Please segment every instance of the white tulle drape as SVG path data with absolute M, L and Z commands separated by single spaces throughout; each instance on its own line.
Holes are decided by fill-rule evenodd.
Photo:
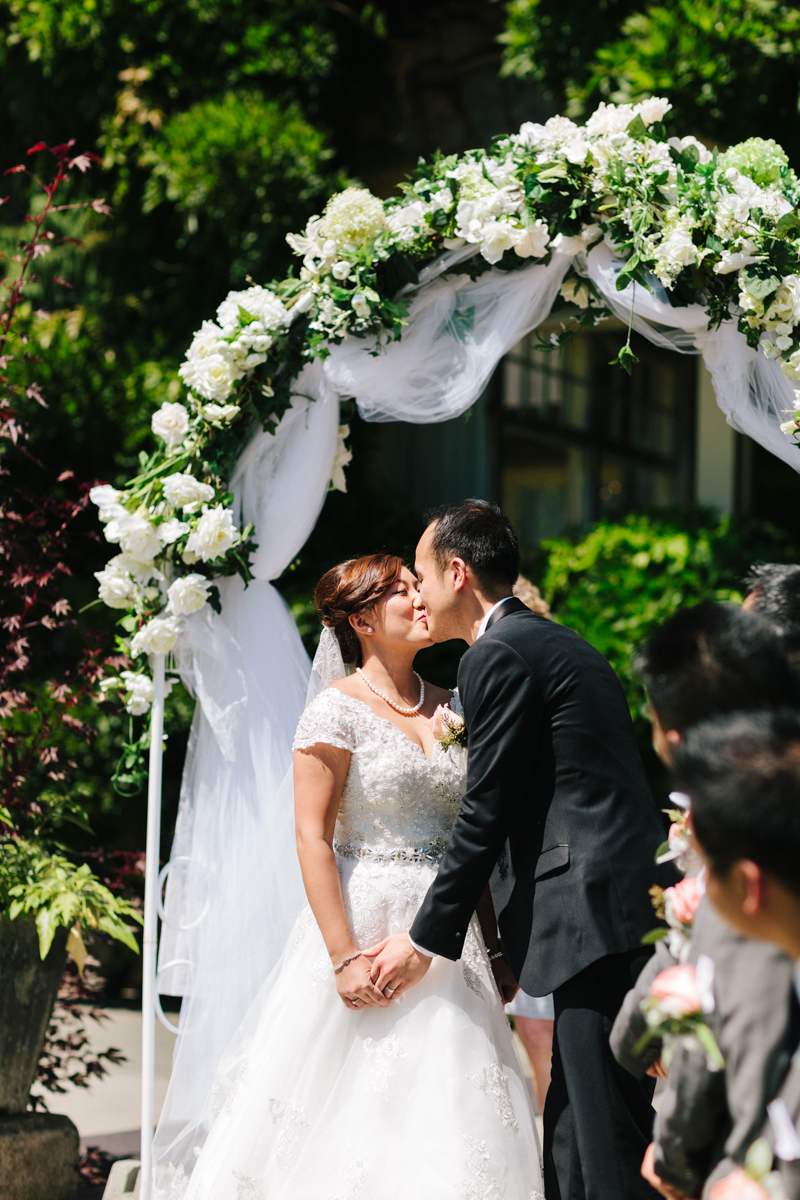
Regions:
M 176 1059 L 164 1118 L 173 1128 L 198 1112 L 224 1048 L 278 957 L 303 898 L 295 853 L 291 788 L 287 781 L 292 736 L 305 701 L 310 666 L 289 611 L 269 581 L 282 573 L 307 540 L 324 501 L 337 444 L 339 397 L 354 397 L 365 420 L 431 423 L 456 417 L 474 404 L 502 355 L 547 317 L 572 259 L 555 254 L 548 265 L 533 261 L 513 273 L 492 269 L 478 278 L 441 274 L 474 251 L 468 246 L 445 256 L 425 272 L 413 298 L 402 340 L 379 348 L 371 341 L 349 337 L 323 362 L 310 364 L 297 380 L 295 401 L 274 435 L 258 432 L 243 452 L 232 480 L 241 521 L 256 526 L 255 582 L 245 589 L 237 579 L 221 582 L 222 616 L 208 611 L 188 619 L 178 654 L 180 672 L 198 701 L 190 739 L 166 895 L 159 962 L 159 990 L 185 997 Z M 620 263 L 603 243 L 574 263 L 594 281 L 614 313 L 627 322 L 633 302 L 635 328 L 656 344 L 686 353 L 703 353 L 727 420 L 799 470 L 799 455 L 777 428 L 785 408 L 793 407 L 793 389 L 775 364 L 749 349 L 731 322 L 710 334 L 702 307 L 673 308 L 656 280 L 652 294 L 641 287 L 615 290 Z
M 649 278 L 652 293 L 640 286 L 629 284 L 624 290 L 616 291 L 617 276 L 624 263 L 615 257 L 607 245 L 601 243 L 575 264 L 589 276 L 612 311 L 627 324 L 633 307 L 633 327 L 656 345 L 684 353 L 701 354 L 711 375 L 718 404 L 732 427 L 747 435 L 799 472 L 800 454 L 795 446 L 780 430 L 780 425 L 797 406 L 792 383 L 786 378 L 775 360 L 768 360 L 761 351 L 750 348 L 733 320 L 725 321 L 717 330 L 708 330 L 708 316 L 704 306 L 696 304 L 676 308 L 670 304 L 665 290 L 655 277 Z

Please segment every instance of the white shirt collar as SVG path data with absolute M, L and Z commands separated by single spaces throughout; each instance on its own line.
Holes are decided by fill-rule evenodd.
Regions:
M 505 597 L 493 605 L 491 609 L 486 613 L 480 625 L 476 636 L 476 640 L 480 638 L 485 632 L 488 621 L 492 615 L 500 606 L 513 597 L 512 595 Z

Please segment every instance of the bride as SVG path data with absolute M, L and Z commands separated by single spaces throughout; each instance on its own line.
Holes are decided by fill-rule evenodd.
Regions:
M 529 1200 L 542 1194 L 536 1129 L 486 947 L 497 955 L 496 927 L 488 893 L 471 925 L 460 962 L 436 958 L 421 984 L 403 996 L 377 990 L 370 978 L 371 962 L 360 950 L 408 929 L 436 871 L 464 790 L 467 750 L 435 740 L 430 718 L 452 695 L 423 681 L 412 669 L 416 652 L 430 644 L 424 612 L 415 607 L 415 579 L 396 556 L 372 555 L 340 564 L 324 575 L 314 595 L 325 628 L 315 664 L 325 659 L 328 686 L 306 707 L 293 742 L 297 847 L 308 904 L 298 919 L 277 969 L 257 998 L 221 1066 L 201 1119 L 162 1156 L 156 1168 L 155 1195 L 164 1200 L 362 1200 L 412 1196 L 417 1200 Z

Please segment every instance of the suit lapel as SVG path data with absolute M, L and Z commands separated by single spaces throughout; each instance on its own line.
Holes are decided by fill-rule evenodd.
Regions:
M 484 631 L 485 634 L 496 622 L 513 613 L 521 611 L 529 611 L 524 603 L 517 598 L 512 596 L 503 602 L 492 613 L 487 622 Z

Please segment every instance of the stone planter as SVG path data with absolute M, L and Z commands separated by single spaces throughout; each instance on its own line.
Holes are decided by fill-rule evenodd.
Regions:
M 0 1114 L 20 1114 L 26 1110 L 28 1098 L 66 961 L 67 929 L 59 928 L 45 961 L 40 960 L 37 931 L 32 919 L 19 918 L 13 921 L 0 917 Z

